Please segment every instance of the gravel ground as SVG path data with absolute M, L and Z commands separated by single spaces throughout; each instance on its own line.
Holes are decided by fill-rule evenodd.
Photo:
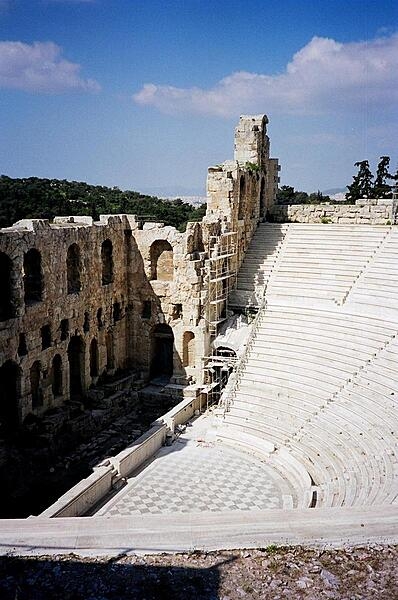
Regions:
M 284 600 L 320 600 L 324 599 L 359 600 L 398 600 L 398 546 L 372 546 L 340 550 L 326 550 L 270 546 L 262 550 L 229 551 L 170 555 L 136 556 L 122 556 L 110 559 L 82 559 L 75 555 L 60 557 L 19 558 L 10 556 L 0 557 L 0 600 L 115 600 L 119 599 L 144 600 L 232 600 L 239 599 Z

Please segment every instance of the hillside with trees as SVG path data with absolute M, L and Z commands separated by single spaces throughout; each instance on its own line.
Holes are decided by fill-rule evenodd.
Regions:
M 56 216 L 77 215 L 91 216 L 97 221 L 100 214 L 117 214 L 124 213 L 149 216 L 183 231 L 188 221 L 201 220 L 205 212 L 206 205 L 196 208 L 178 199 L 171 201 L 160 199 L 154 196 L 144 195 L 134 191 L 123 191 L 116 187 L 95 186 L 82 182 L 32 177 L 28 178 L 16 179 L 1 174 L 0 179 L 0 227 L 7 227 L 19 220 L 29 218 L 41 218 L 52 219 Z

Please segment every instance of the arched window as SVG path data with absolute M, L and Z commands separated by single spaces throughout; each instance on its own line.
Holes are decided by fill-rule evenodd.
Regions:
M 56 354 L 53 359 L 52 363 L 51 376 L 52 392 L 54 397 L 62 396 L 63 391 L 63 387 L 62 382 L 63 384 L 62 369 L 62 360 L 60 355 Z
M 246 185 L 245 176 L 242 174 L 240 177 L 239 201 L 238 208 L 238 220 L 243 220 L 244 218 L 245 203 L 246 189 Z
M 150 252 L 151 274 L 151 280 L 173 281 L 173 249 L 169 242 L 165 240 L 157 240 L 151 245 Z
M 0 292 L 0 321 L 4 321 L 15 316 L 14 306 L 12 300 L 12 262 L 10 258 L 7 254 L 0 252 L 0 279 L 1 283 Z
M 24 299 L 26 304 L 28 305 L 42 300 L 43 283 L 42 277 L 41 256 L 39 251 L 35 249 L 30 249 L 24 256 Z
M 107 332 L 106 337 L 106 348 L 107 362 L 106 366 L 107 370 L 112 370 L 115 368 L 114 353 L 114 343 L 113 336 L 112 332 Z
M 20 394 L 20 370 L 17 364 L 8 359 L 0 368 L 0 429 L 1 435 L 5 437 L 11 433 L 16 429 L 19 420 L 18 413 L 18 401 Z
M 82 338 L 79 336 L 72 336 L 69 343 L 68 348 L 69 373 L 70 389 L 70 398 L 80 397 L 84 389 L 84 344 Z
M 113 249 L 112 242 L 108 239 L 102 243 L 101 251 L 102 271 L 102 285 L 107 285 L 113 282 Z
M 152 332 L 151 345 L 151 377 L 165 377 L 170 378 L 173 373 L 173 358 L 174 336 L 171 327 L 165 324 L 157 324 Z
M 84 315 L 83 330 L 85 333 L 89 332 L 90 328 L 90 317 L 89 312 L 85 312 Z
M 97 339 L 93 338 L 90 345 L 90 357 L 89 355 L 90 363 L 90 376 L 93 377 L 97 377 L 99 373 L 99 361 L 98 348 L 98 344 Z
M 32 365 L 30 369 L 30 383 L 31 387 L 32 409 L 34 409 L 43 406 L 43 394 L 41 386 L 41 365 L 40 361 L 35 361 Z
M 67 294 L 76 294 L 80 292 L 81 288 L 81 267 L 80 250 L 77 244 L 75 243 L 68 247 L 66 263 L 67 265 Z
M 183 366 L 186 367 L 190 366 L 194 366 L 195 362 L 195 335 L 191 331 L 186 331 L 183 335 Z

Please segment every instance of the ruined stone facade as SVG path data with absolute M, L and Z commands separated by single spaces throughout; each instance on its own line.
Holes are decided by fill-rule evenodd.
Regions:
M 132 215 L 101 216 L 98 223 L 87 217 L 60 217 L 51 222 L 44 220 L 24 220 L 0 231 L 0 267 L 2 284 L 0 303 L 0 419 L 3 434 L 19 427 L 30 414 L 37 417 L 85 397 L 90 388 L 120 372 L 134 372 L 139 381 L 146 382 L 155 377 L 168 378 L 174 384 L 203 383 L 202 358 L 209 354 L 212 336 L 227 313 L 226 301 L 236 273 L 259 221 L 264 218 L 274 202 L 278 168 L 277 159 L 269 159 L 269 140 L 266 134 L 267 117 L 243 116 L 240 120 L 235 137 L 235 159 L 209 169 L 207 214 L 201 223 L 189 223 L 184 234 L 158 223 L 144 223 Z

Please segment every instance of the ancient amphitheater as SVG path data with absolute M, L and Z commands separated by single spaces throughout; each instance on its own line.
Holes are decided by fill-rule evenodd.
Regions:
M 32 413 L 49 428 L 70 418 L 76 431 L 101 418 L 104 426 L 120 404 L 146 402 L 150 395 L 175 398 L 174 405 L 126 448 L 96 465 L 91 474 L 36 517 L 0 521 L 1 552 L 108 554 L 265 546 L 270 543 L 355 545 L 371 541 L 398 542 L 398 236 L 396 200 L 365 200 L 353 205 L 275 206 L 279 161 L 270 157 L 265 116 L 242 116 L 235 132 L 235 159 L 209 169 L 207 214 L 201 223 L 189 224 L 185 233 L 129 215 L 103 216 L 98 224 L 87 218 L 59 217 L 52 222 L 22 221 L 0 233 L 3 292 L 0 329 L 1 416 L 8 429 L 17 430 Z M 95 409 L 82 406 L 75 417 L 72 410 L 88 395 Z

